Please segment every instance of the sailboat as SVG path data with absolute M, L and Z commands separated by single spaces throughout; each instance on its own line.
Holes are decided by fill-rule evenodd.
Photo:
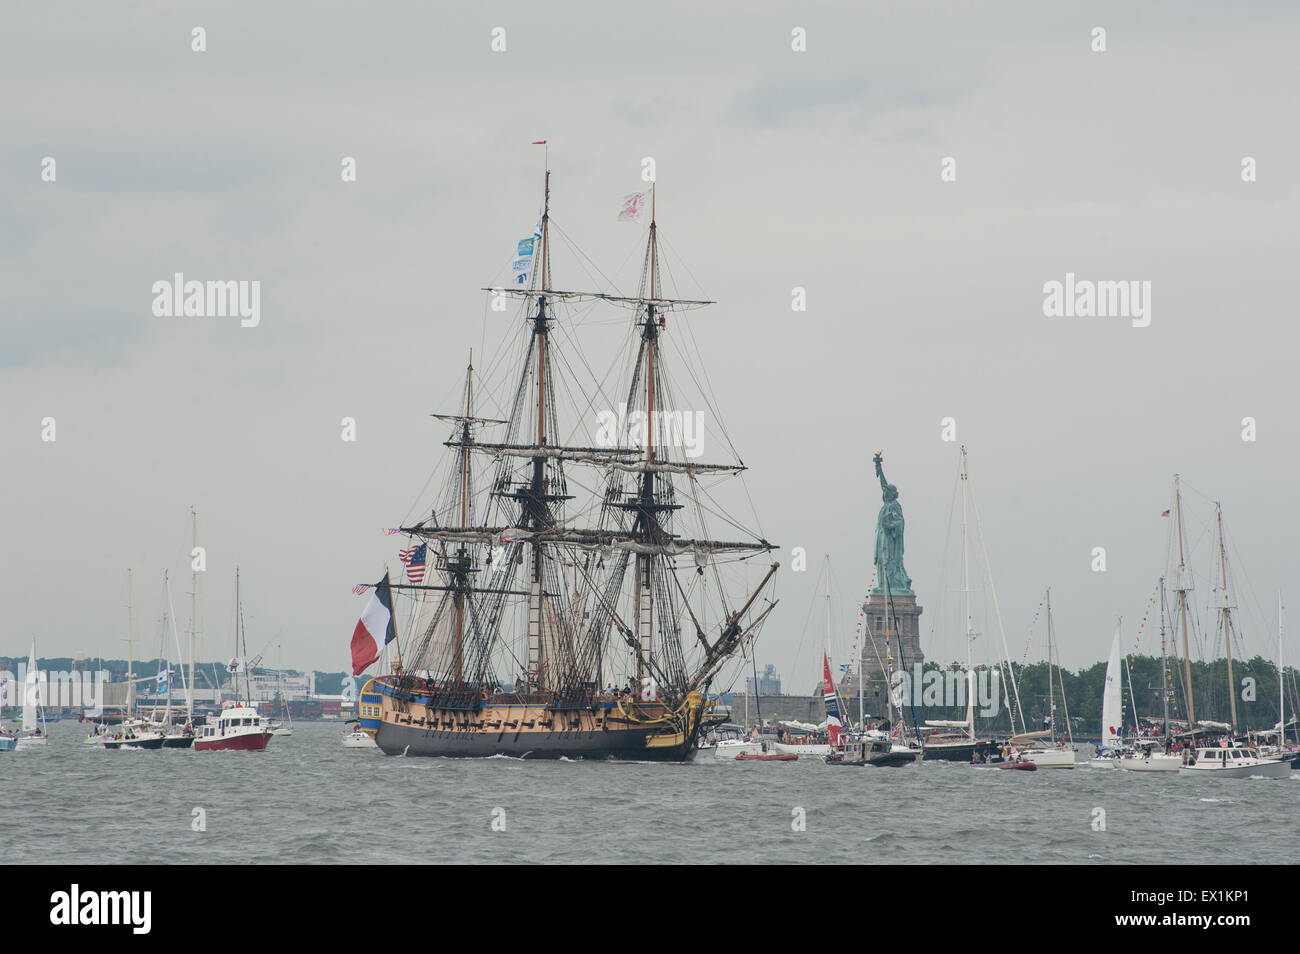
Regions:
M 929 734 L 925 740 L 925 758 L 932 761 L 952 761 L 972 764 L 999 760 L 998 746 L 989 738 L 978 739 L 975 728 L 975 712 L 976 678 L 973 657 L 975 634 L 974 616 L 972 611 L 969 551 L 969 521 L 970 495 L 966 445 L 960 447 L 960 481 L 962 501 L 962 578 L 964 633 L 966 649 L 966 714 L 963 720 L 927 720 L 925 726 L 939 730 Z M 960 729 L 960 734 L 945 730 Z
M 263 751 L 271 739 L 271 729 L 251 702 L 248 669 L 246 636 L 239 593 L 239 572 L 236 568 L 235 656 L 230 667 L 236 700 L 226 700 L 217 718 L 200 727 L 193 744 L 195 751 L 237 750 L 242 751 Z M 244 700 L 238 700 L 239 675 L 244 675 Z
M 1182 764 L 1182 757 L 1169 751 L 1171 743 L 1169 711 L 1170 692 L 1167 665 L 1166 615 L 1164 579 L 1159 580 L 1161 622 L 1160 626 L 1162 674 L 1163 730 L 1161 739 L 1134 738 L 1132 751 L 1120 751 L 1116 766 L 1128 771 L 1153 772 L 1166 772 L 1177 771 Z M 1130 670 L 1130 697 L 1134 699 L 1134 706 L 1136 710 L 1136 698 L 1132 691 Z M 1103 732 L 1106 725 L 1103 720 Z M 1166 751 L 1159 751 L 1162 746 Z
M 1103 686 L 1100 720 L 1101 738 L 1096 754 L 1088 764 L 1094 767 L 1117 767 L 1123 745 L 1123 721 L 1122 688 L 1120 669 L 1121 661 L 1121 628 L 1117 622 L 1108 658 L 1105 680 Z
M 1261 755 L 1266 757 L 1289 762 L 1293 768 L 1300 768 L 1300 746 L 1286 744 L 1286 726 L 1295 723 L 1295 716 L 1289 722 L 1286 715 L 1283 655 L 1283 608 L 1282 593 L 1278 591 L 1278 654 L 1277 661 L 1279 721 L 1272 731 L 1256 733 L 1262 737 L 1272 738 L 1274 742 L 1260 747 Z
M 127 605 L 128 626 L 126 639 L 128 651 L 128 657 L 125 681 L 125 702 L 121 721 L 111 728 L 106 722 L 95 726 L 85 743 L 108 750 L 159 750 L 163 744 L 163 736 L 156 726 L 135 714 L 136 688 L 137 681 L 134 671 L 133 630 L 132 571 L 128 568 Z
M 277 664 L 277 691 L 276 696 L 279 702 L 281 712 L 289 725 L 273 720 L 269 722 L 273 736 L 293 736 L 293 723 L 291 711 L 285 693 L 282 660 L 282 644 L 277 644 L 279 652 Z
M 1056 643 L 1049 588 L 1046 594 L 1046 604 L 1048 639 L 1049 726 L 1046 738 L 1035 740 L 1020 753 L 1022 761 L 1032 762 L 1039 769 L 1073 769 L 1077 763 L 1059 658 L 1059 648 Z M 1054 674 L 1058 680 L 1064 709 L 1067 739 L 1058 739 L 1057 729 Z
M 776 753 L 825 757 L 839 743 L 842 732 L 847 729 L 845 715 L 846 707 L 842 706 L 839 694 L 831 678 L 828 651 L 832 631 L 831 620 L 830 562 L 828 556 L 824 563 L 826 626 L 823 666 L 822 690 L 826 719 L 821 726 L 787 722 L 782 722 L 783 736 L 772 744 Z
M 190 748 L 194 740 L 192 716 L 192 694 L 186 685 L 187 707 L 184 722 L 178 725 L 172 711 L 172 688 L 173 682 L 171 668 L 165 651 L 162 655 L 163 666 L 157 677 L 157 689 L 165 689 L 165 707 L 161 717 L 152 724 L 163 738 L 163 748 Z M 169 576 L 164 572 L 164 591 L 166 599 L 166 618 L 172 634 L 178 660 L 181 655 L 179 639 L 175 624 L 175 614 L 170 592 Z M 180 671 L 184 681 L 184 670 Z M 165 633 L 163 638 L 165 650 Z
M 22 728 L 16 735 L 15 747 L 19 750 L 46 746 L 48 741 L 43 716 L 43 709 L 41 701 L 39 675 L 36 665 L 35 644 L 33 639 L 24 682 Z
M 426 547 L 436 575 L 433 583 L 393 584 L 392 591 L 417 596 L 418 614 L 403 655 L 400 632 L 391 674 L 369 679 L 360 693 L 359 716 L 385 754 L 414 756 L 572 758 L 686 761 L 706 724 L 721 722 L 708 693 L 726 663 L 752 640 L 777 603 L 761 599 L 779 565 L 773 562 L 754 587 L 748 561 L 776 548 L 720 508 L 717 482 L 745 471 L 742 461 L 701 463 L 681 438 L 688 413 L 674 390 L 699 375 L 669 376 L 664 342 L 672 314 L 711 304 L 704 300 L 664 297 L 654 185 L 649 196 L 650 225 L 636 295 L 556 290 L 551 280 L 550 170 L 546 171 L 541 218 L 530 237 L 520 242 L 513 287 L 489 291 L 521 302 L 518 372 L 514 384 L 494 398 L 507 411 L 500 420 L 475 416 L 472 360 L 462 409 L 438 419 L 450 422 L 453 462 L 445 492 L 426 517 L 399 530 Z M 599 385 L 589 386 L 572 371 L 588 358 L 564 352 L 583 330 L 566 322 L 563 335 L 553 333 L 572 303 L 625 308 L 633 315 L 624 359 L 630 375 L 618 412 L 603 411 L 596 440 L 571 444 L 569 435 L 584 434 L 582 420 L 561 419 L 562 397 L 580 414 L 613 404 Z M 504 427 L 504 436 L 491 442 L 480 439 L 483 428 Z M 491 460 L 491 478 L 479 480 L 476 460 Z M 732 539 L 712 537 L 709 527 L 726 522 Z

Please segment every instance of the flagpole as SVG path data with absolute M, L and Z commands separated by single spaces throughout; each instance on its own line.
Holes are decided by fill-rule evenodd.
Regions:
M 397 619 L 396 608 L 393 604 L 391 611 L 391 621 L 394 633 L 394 641 L 396 645 L 396 659 L 391 663 L 391 667 L 395 675 L 401 675 L 401 652 L 396 620 Z M 384 581 L 386 586 L 389 586 L 390 604 L 394 603 L 392 597 L 392 593 L 390 581 L 390 571 L 385 563 L 385 574 Z

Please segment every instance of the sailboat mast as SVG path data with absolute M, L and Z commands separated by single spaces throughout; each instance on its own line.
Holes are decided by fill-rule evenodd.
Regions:
M 1129 696 L 1132 706 L 1132 712 L 1134 719 L 1134 725 L 1135 735 L 1140 735 L 1141 733 L 1137 703 L 1137 698 L 1133 688 L 1132 677 L 1132 655 L 1130 654 L 1125 657 L 1125 665 L 1126 677 L 1129 689 Z
M 1049 714 L 1051 738 L 1055 742 L 1056 733 L 1054 691 L 1052 673 L 1054 658 L 1054 646 L 1050 596 L 1050 586 L 1046 592 L 1046 607 L 1048 628 L 1049 650 L 1049 667 L 1048 672 L 1049 694 Z
M 963 590 L 966 627 L 965 632 L 967 670 L 966 677 L 966 699 L 967 703 L 966 728 L 969 740 L 974 741 L 974 714 L 973 621 L 971 609 L 968 536 L 968 498 L 967 455 L 966 446 L 962 444 L 961 449 L 962 528 Z
M 187 721 L 193 723 L 193 708 L 196 689 L 195 680 L 195 657 L 197 614 L 197 571 L 194 564 L 195 554 L 197 547 L 197 522 L 196 513 L 192 507 L 191 513 L 192 521 L 191 582 L 191 610 L 189 666 L 188 690 L 187 695 Z
M 1179 475 L 1175 475 L 1176 517 L 1179 554 L 1178 577 L 1178 587 L 1181 625 L 1183 641 L 1183 656 L 1187 693 L 1189 731 L 1195 730 L 1196 723 L 1189 653 L 1187 593 L 1190 588 L 1187 580 L 1184 551 L 1180 480 Z
M 1069 743 L 1073 746 L 1072 724 L 1068 706 L 1068 699 L 1063 680 L 1063 670 L 1060 663 L 1059 654 L 1059 644 L 1056 643 L 1052 618 L 1049 611 L 1049 631 L 1052 637 L 1053 644 L 1057 647 L 1056 651 L 1057 659 L 1056 674 L 1062 698 L 1062 705 Z
M 167 689 L 163 720 L 164 724 L 170 725 L 171 711 L 171 686 L 170 663 L 164 654 L 164 670 L 167 674 Z M 167 621 L 175 637 L 175 623 L 169 584 L 169 572 L 164 570 L 164 591 L 167 601 Z M 162 642 L 165 648 L 165 635 Z M 157 689 L 155 683 L 155 697 Z
M 1161 688 L 1163 705 L 1163 716 L 1164 736 L 1167 743 L 1169 736 L 1169 676 L 1167 668 L 1166 615 L 1165 584 L 1165 579 L 1161 577 L 1159 583 L 1161 602 L 1161 620 L 1160 624 L 1161 644 L 1162 682 Z
M 1279 589 L 1278 598 L 1278 671 L 1279 693 L 1279 719 L 1278 742 L 1279 750 L 1285 743 L 1285 710 L 1283 668 L 1283 605 L 1281 592 Z
M 128 649 L 128 660 L 126 698 L 126 717 L 130 717 L 134 710 L 135 702 L 135 685 L 133 667 L 133 612 L 132 589 L 132 571 L 128 567 L 128 633 L 127 637 Z
M 1225 642 L 1232 730 L 1235 736 L 1238 729 L 1238 718 L 1236 704 L 1235 685 L 1232 665 L 1230 604 L 1226 571 L 1226 549 L 1224 541 L 1221 506 L 1216 502 L 1216 512 L 1220 554 L 1221 576 L 1221 586 L 1220 599 Z
M 828 654 L 831 635 L 831 603 L 830 580 L 830 561 L 828 555 L 825 561 L 826 580 L 825 585 L 825 613 L 826 629 L 824 654 Z

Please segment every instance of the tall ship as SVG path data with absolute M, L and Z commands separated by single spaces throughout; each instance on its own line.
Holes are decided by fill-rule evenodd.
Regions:
M 637 294 L 557 290 L 551 279 L 550 171 L 546 172 L 541 218 L 513 261 L 513 286 L 484 290 L 517 307 L 517 328 L 484 382 L 469 363 L 461 404 L 454 414 L 433 415 L 451 427 L 438 499 L 419 521 L 396 529 L 409 536 L 407 582 L 390 588 L 415 606 L 405 633 L 399 631 L 392 673 L 368 680 L 359 696 L 360 725 L 385 753 L 411 756 L 569 758 L 679 761 L 688 759 L 703 727 L 726 720 L 711 700 L 728 662 L 752 643 L 773 609 L 774 545 L 729 512 L 728 496 L 742 498 L 743 465 L 720 421 L 706 373 L 688 358 L 699 351 L 689 330 L 668 349 L 669 317 L 712 302 L 664 296 L 654 190 L 629 196 L 620 218 L 650 217 Z M 623 321 L 627 330 L 605 376 L 593 370 L 579 339 Z M 706 437 L 709 451 L 725 450 L 724 460 L 700 460 Z M 487 405 L 497 417 L 478 416 L 476 402 Z

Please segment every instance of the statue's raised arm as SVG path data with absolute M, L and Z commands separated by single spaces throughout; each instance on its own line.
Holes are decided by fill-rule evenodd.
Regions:
M 883 457 L 881 452 L 877 451 L 873 458 L 875 466 L 875 471 L 880 481 L 882 491 L 884 491 L 888 485 L 884 475 L 882 465 Z

